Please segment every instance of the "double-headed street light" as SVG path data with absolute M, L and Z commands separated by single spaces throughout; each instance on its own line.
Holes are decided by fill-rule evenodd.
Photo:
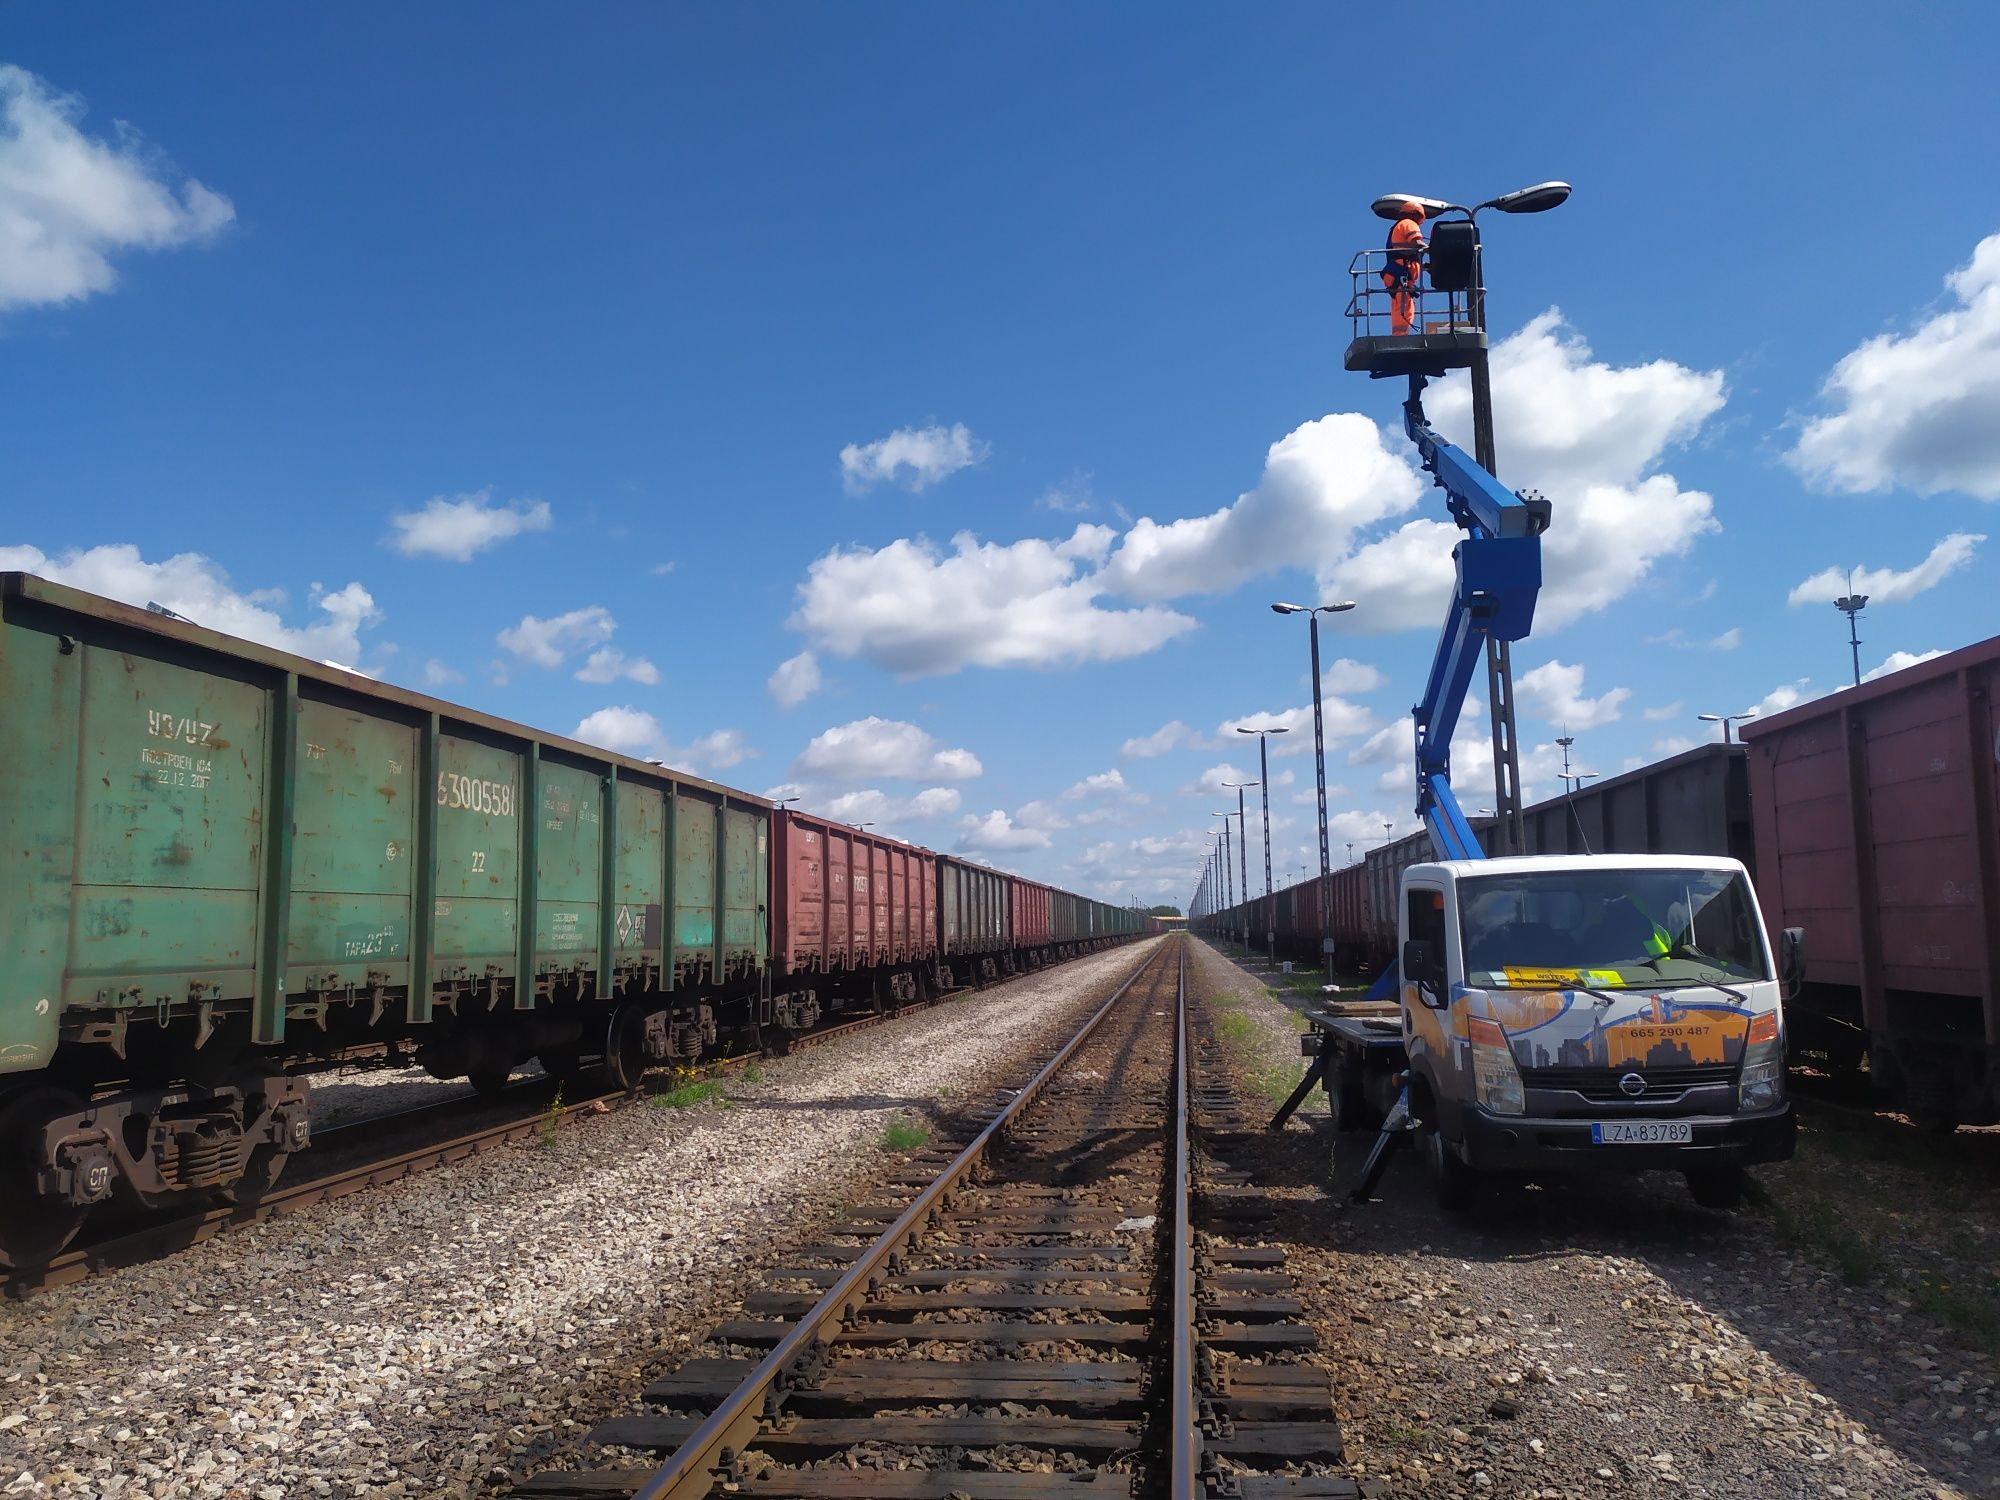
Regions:
M 1309 619 L 1312 689 L 1314 715 L 1319 855 L 1319 874 L 1318 903 L 1322 934 L 1323 965 L 1330 977 L 1334 949 L 1328 908 L 1330 868 L 1329 837 L 1324 751 L 1321 671 L 1317 623 L 1318 615 L 1352 611 L 1356 606 L 1354 600 L 1312 607 L 1283 602 L 1272 603 L 1271 610 L 1280 615 L 1307 614 Z
M 1496 802 L 1499 813 L 1493 854 L 1521 853 L 1526 841 L 1522 811 L 1509 643 L 1489 636 L 1486 651 L 1494 754 Z M 1402 204 L 1413 201 L 1423 208 L 1427 222 L 1446 214 L 1463 214 L 1468 222 L 1461 247 L 1471 268 L 1480 269 L 1477 213 L 1489 209 L 1512 215 L 1541 213 L 1561 205 L 1572 193 L 1569 183 L 1547 180 L 1468 206 L 1419 195 L 1385 193 L 1370 205 L 1376 215 L 1394 222 L 1402 217 Z M 1476 462 L 1490 474 L 1496 474 L 1488 349 L 1483 336 L 1470 354 L 1469 367 Z M 1483 268 L 1468 287 L 1468 308 L 1473 326 L 1483 335 L 1487 325 Z
M 1746 721 L 1758 717 L 1758 712 L 1754 710 L 1745 713 L 1730 715 L 1721 715 L 1705 713 L 1696 715 L 1699 721 L 1720 723 L 1723 727 L 1723 743 L 1728 744 L 1733 742 L 1731 725 L 1736 722 Z
M 1275 933 L 1274 910 L 1270 902 L 1272 894 L 1272 870 L 1270 840 L 1268 752 L 1268 739 L 1271 735 L 1289 732 L 1287 726 L 1256 728 L 1239 726 L 1238 733 L 1257 735 L 1260 745 L 1260 772 L 1262 791 L 1263 845 L 1265 882 L 1267 950 L 1275 963 Z

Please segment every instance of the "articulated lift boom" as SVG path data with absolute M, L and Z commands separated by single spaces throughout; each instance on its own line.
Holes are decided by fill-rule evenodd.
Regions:
M 1438 859 L 1479 859 L 1485 856 L 1450 784 L 1450 745 L 1473 675 L 1482 661 L 1488 637 L 1511 642 L 1529 635 L 1541 580 L 1540 537 L 1549 524 L 1551 507 L 1540 495 L 1512 493 L 1463 450 L 1443 439 L 1428 423 L 1420 400 L 1425 378 L 1413 373 L 1404 412 L 1405 428 L 1435 483 L 1446 491 L 1451 516 L 1467 534 L 1454 549 L 1455 577 L 1452 599 L 1423 695 L 1414 708 L 1417 808 L 1427 827 Z

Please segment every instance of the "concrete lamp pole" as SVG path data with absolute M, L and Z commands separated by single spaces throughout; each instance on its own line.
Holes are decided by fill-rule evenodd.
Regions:
M 1247 909 L 1249 887 L 1247 877 L 1247 825 L 1243 792 L 1245 788 L 1260 786 L 1259 782 L 1253 781 L 1246 783 L 1222 783 L 1223 788 L 1239 790 L 1239 807 L 1235 815 L 1238 821 L 1238 861 L 1241 887 L 1246 903 L 1241 931 L 1246 953 L 1250 945 Z
M 1319 857 L 1319 878 L 1317 896 L 1324 971 L 1331 978 L 1334 948 L 1329 914 L 1330 862 L 1328 817 L 1325 771 L 1321 671 L 1318 632 L 1318 616 L 1323 613 L 1343 613 L 1356 608 L 1355 601 L 1343 601 L 1334 604 L 1311 607 L 1281 602 L 1271 604 L 1272 611 L 1281 615 L 1307 613 L 1309 620 L 1313 706 L 1314 715 Z
M 1265 901 L 1265 921 L 1268 956 L 1275 965 L 1275 915 L 1272 901 L 1272 871 L 1270 841 L 1269 806 L 1268 741 L 1271 735 L 1289 732 L 1287 727 L 1253 728 L 1239 726 L 1238 733 L 1257 735 L 1260 745 L 1260 774 L 1262 786 L 1262 804 Z

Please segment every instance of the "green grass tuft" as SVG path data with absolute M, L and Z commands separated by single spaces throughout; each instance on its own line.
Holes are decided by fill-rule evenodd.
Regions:
M 745 1065 L 741 1075 L 744 1082 L 752 1084 L 762 1083 L 765 1076 L 761 1068 L 755 1062 Z
M 538 1143 L 545 1149 L 552 1148 L 557 1144 L 563 1111 L 563 1089 L 559 1084 L 550 1102 L 547 1114 L 539 1126 L 537 1134 Z
M 917 1122 L 898 1122 L 885 1129 L 879 1143 L 884 1151 L 903 1152 L 918 1149 L 928 1142 L 930 1134 L 928 1127 Z
M 702 1080 L 684 1084 L 652 1096 L 650 1103 L 655 1109 L 678 1109 L 689 1108 L 713 1100 L 726 1107 L 728 1102 L 723 1096 L 723 1085 L 717 1080 Z

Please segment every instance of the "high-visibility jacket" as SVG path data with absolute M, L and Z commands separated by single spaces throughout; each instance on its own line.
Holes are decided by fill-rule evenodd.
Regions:
M 1395 221 L 1384 244 L 1388 253 L 1382 275 L 1385 284 L 1414 285 L 1420 273 L 1422 252 L 1425 247 L 1421 225 L 1417 220 L 1405 217 Z

